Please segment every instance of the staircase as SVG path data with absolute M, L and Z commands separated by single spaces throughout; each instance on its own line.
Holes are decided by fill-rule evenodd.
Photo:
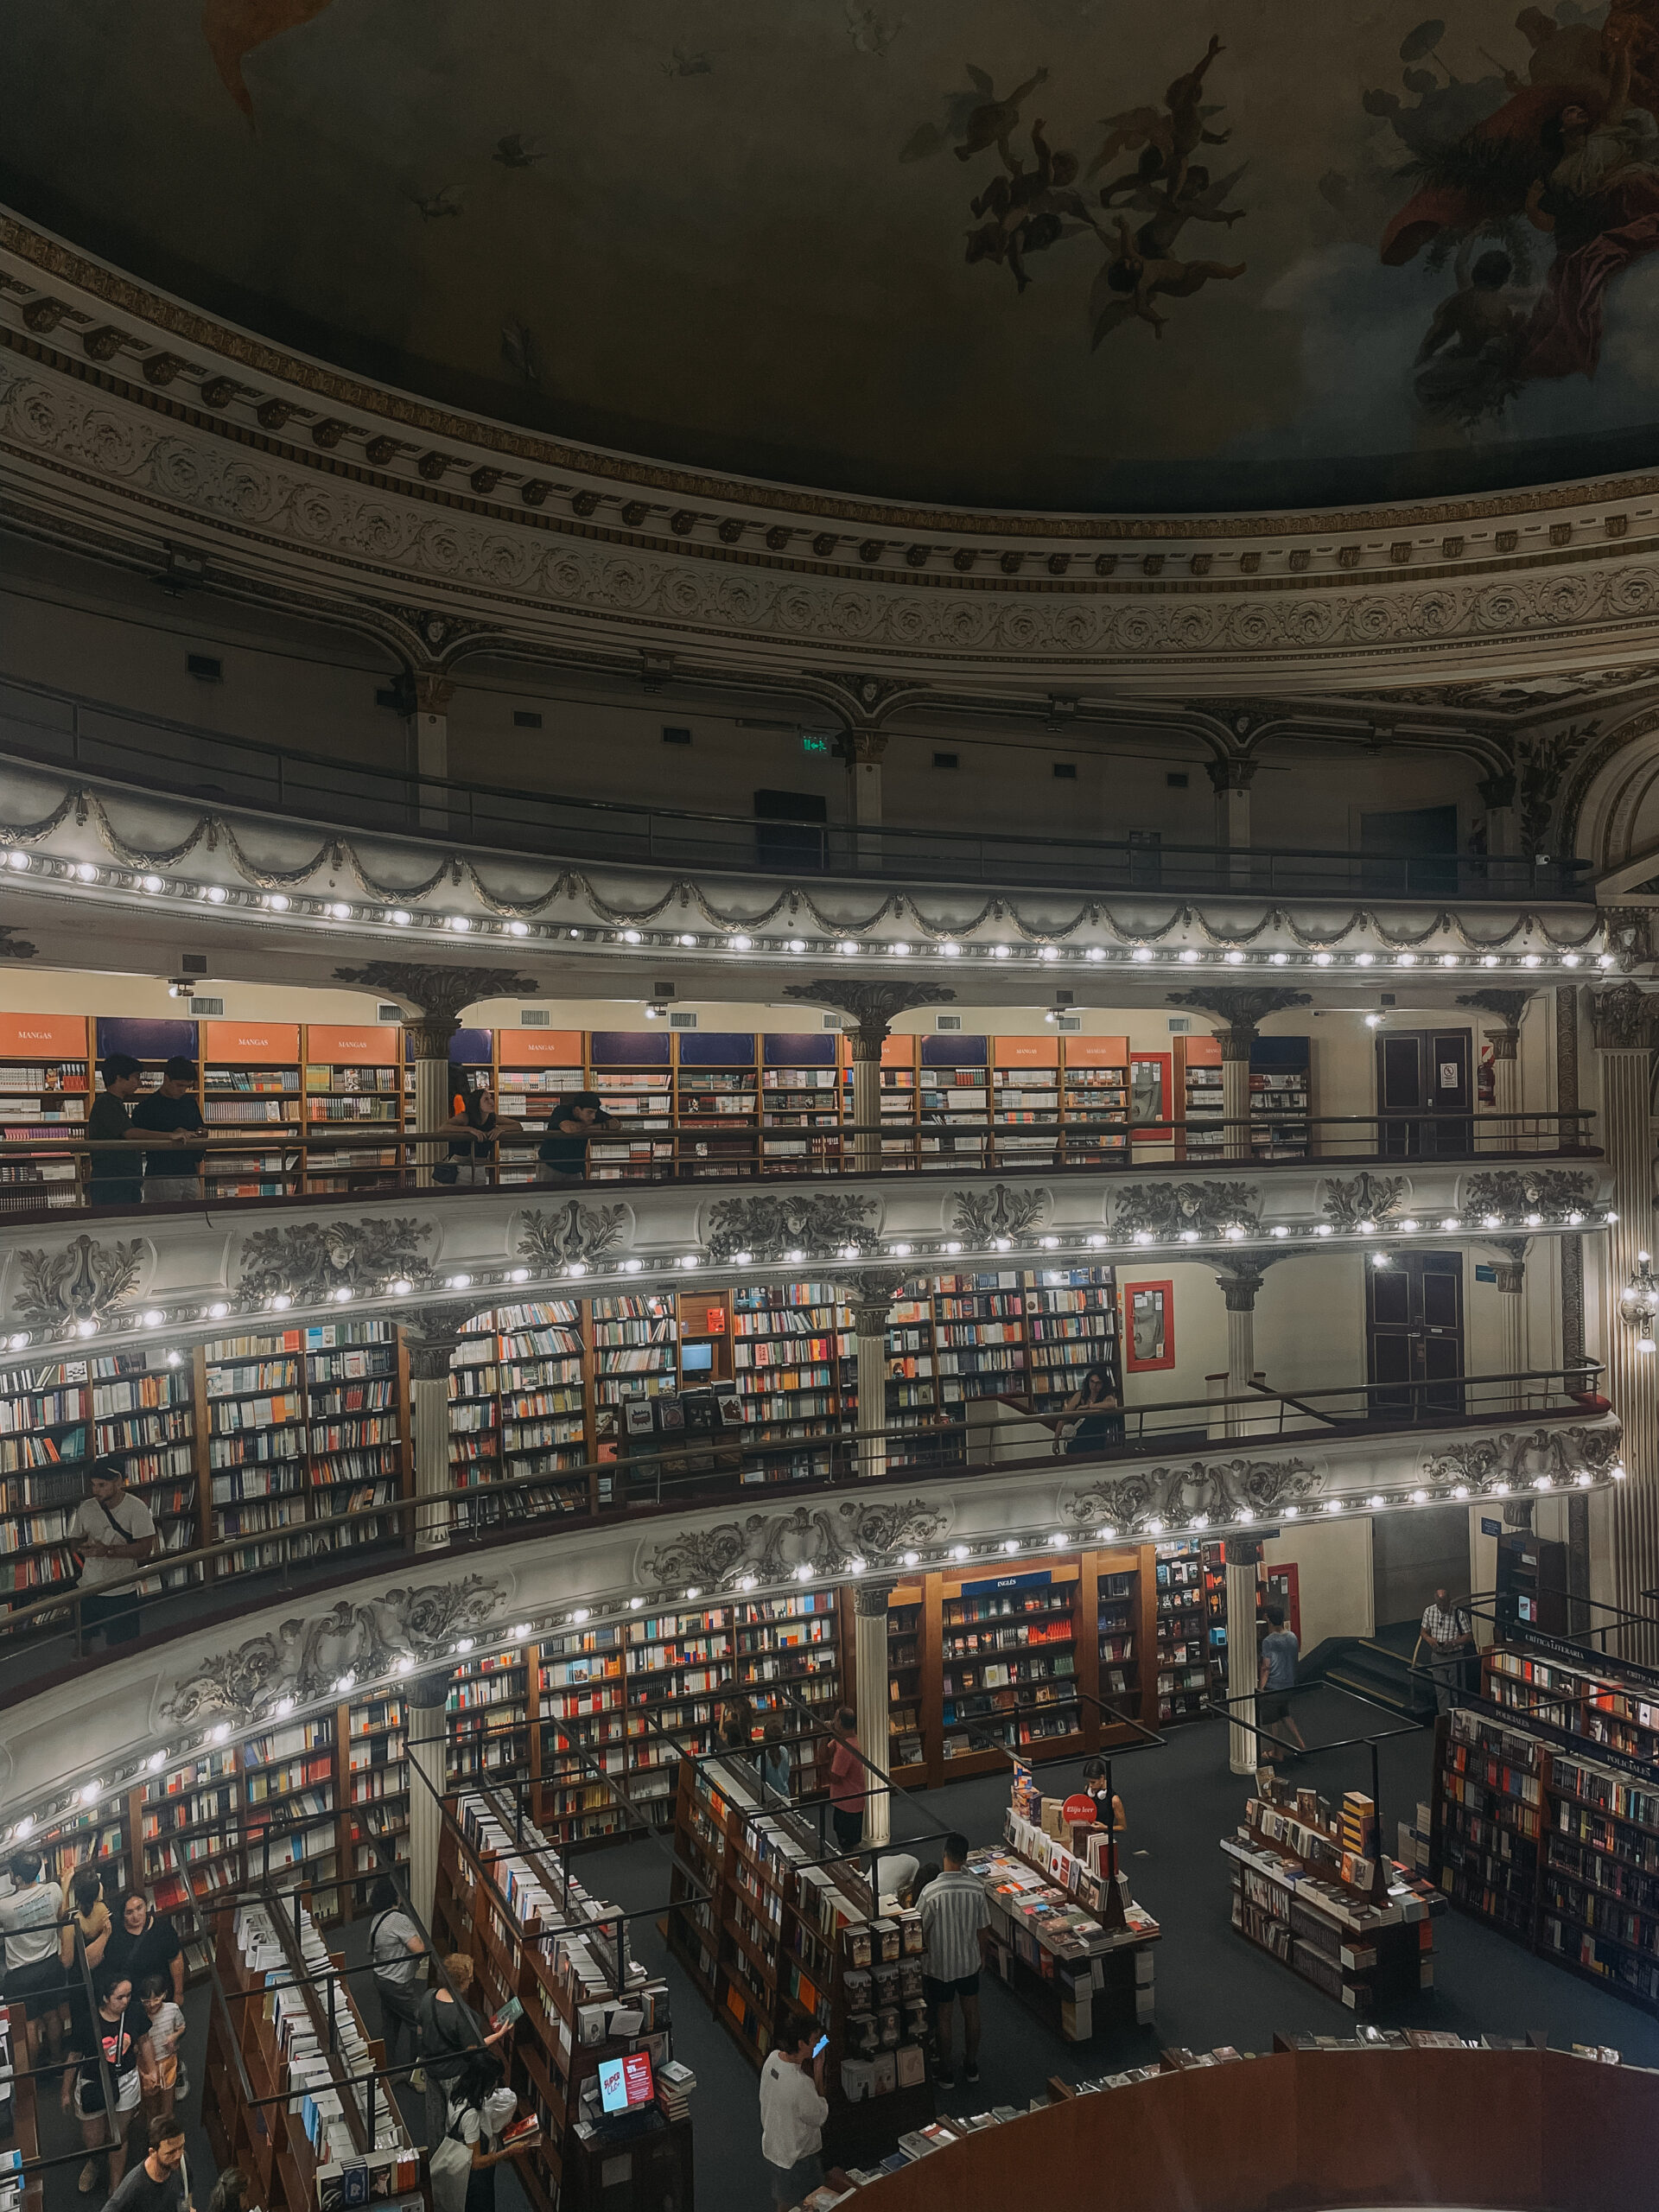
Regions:
M 1411 1672 L 1407 1656 L 1382 1643 L 1370 1638 L 1332 1639 L 1314 1656 L 1319 1674 L 1328 1685 L 1356 1692 L 1399 1713 L 1402 1719 L 1421 1722 L 1433 1719 L 1436 1708 L 1433 1685 Z

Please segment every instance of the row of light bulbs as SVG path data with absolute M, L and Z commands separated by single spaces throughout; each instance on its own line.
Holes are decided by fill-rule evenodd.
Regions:
M 68 1323 L 61 1329 L 16 1330 L 0 1339 L 8 1353 L 17 1354 L 103 1338 L 125 1340 L 168 1328 L 193 1328 L 232 1319 L 232 1302 L 219 1298 L 202 1306 L 146 1307 L 130 1319 Z M 1295 1229 L 1279 1224 L 1265 1230 L 1236 1224 L 1209 1233 L 1189 1228 L 1163 1240 L 1144 1230 L 1115 1240 L 1102 1233 L 1042 1236 L 1020 1242 L 1021 1249 L 1048 1253 L 1189 1248 L 1206 1243 L 1236 1246 L 1299 1238 L 1319 1242 L 1339 1234 L 1327 1223 Z M 831 1255 L 793 1247 L 775 1261 L 759 1260 L 748 1250 L 739 1250 L 722 1262 L 701 1254 L 680 1255 L 655 1264 L 683 1274 L 728 1266 L 744 1268 L 912 1259 L 957 1259 L 965 1249 L 960 1239 L 839 1245 Z M 523 1266 L 446 1274 L 426 1287 L 430 1294 L 518 1288 L 531 1283 L 534 1271 Z M 301 1315 L 350 1305 L 361 1298 L 404 1300 L 416 1294 L 415 1281 L 400 1275 L 359 1292 L 348 1286 L 337 1286 L 318 1302 L 296 1302 Z M 609 1264 L 572 1260 L 534 1280 L 562 1283 L 639 1276 L 648 1263 L 632 1256 Z M 233 1310 L 240 1319 L 296 1311 L 294 1295 L 278 1291 L 252 1306 L 241 1303 Z M 1362 1220 L 1351 1234 L 1368 1239 L 1381 1235 L 1411 1237 L 1423 1226 L 1413 1217 L 1386 1225 Z M 1544 1217 L 1534 1211 L 1515 1222 L 1499 1214 L 1483 1215 L 1479 1226 L 1487 1230 L 1522 1228 L 1535 1231 L 1545 1227 Z M 982 1251 L 999 1257 L 1014 1250 L 1017 1240 L 1004 1236 L 989 1240 Z M 1459 1217 L 1446 1216 L 1437 1225 L 1443 1234 L 1464 1233 L 1471 1227 Z M 1582 1226 L 1587 1216 L 1576 1210 L 1562 1217 L 1568 1230 Z M 1608 1210 L 1600 1217 L 1606 1226 L 1617 1224 L 1618 1213 Z M 1386 1254 L 1372 1253 L 1372 1265 L 1389 1265 Z M 181 1364 L 182 1353 L 168 1350 L 168 1364 Z
M 1180 1525 L 1154 1516 L 1127 1533 L 1107 1522 L 1087 1533 L 1056 1529 L 1048 1534 L 904 1550 L 897 1563 L 911 1572 L 928 1562 L 960 1567 L 979 1558 L 988 1560 L 1146 1539 L 1173 1543 L 1304 1517 L 1302 1507 L 1293 1502 L 1264 1515 L 1243 1507 L 1226 1518 L 1198 1512 Z M 481 1647 L 487 1652 L 509 1649 L 547 1633 L 582 1628 L 591 1621 L 640 1611 L 647 1601 L 638 1593 L 513 1624 L 504 1637 L 458 1637 L 444 1656 L 463 1661 Z M 220 1721 L 194 1739 L 156 1750 L 112 1783 L 95 1777 L 78 1787 L 67 1804 L 89 1809 L 127 1787 L 135 1777 L 151 1776 L 229 1743 L 231 1726 Z M 1405 1493 L 1372 1493 L 1362 1510 L 1372 1513 L 1467 1502 L 1476 1491 L 1460 1482 L 1439 1497 L 1421 1486 Z M 50 1811 L 23 1815 L 0 1835 L 0 1847 L 27 1842 L 41 1822 L 54 1816 Z M 283 1697 L 245 1732 L 251 1735 L 296 1713 L 296 1700 Z M 838 1576 L 803 1564 L 793 1570 L 791 1579 L 799 1584 L 833 1583 Z M 1332 1497 L 1306 1517 L 1338 1516 L 1351 1509 L 1348 1500 Z M 354 1671 L 335 1679 L 329 1695 L 342 1699 L 360 1687 Z M 1500 1498 L 1511 1496 L 1512 1485 L 1502 1479 L 1478 1487 L 1480 1495 Z M 403 1680 L 416 1671 L 416 1662 L 406 1655 L 395 1662 L 391 1681 Z M 843 1573 L 855 1580 L 868 1573 L 868 1560 L 855 1555 L 847 1561 Z M 747 1596 L 760 1588 L 760 1577 L 746 1573 L 735 1582 L 735 1592 Z M 1568 1488 L 1593 1487 L 1592 1472 L 1581 1466 L 1573 1473 Z M 709 1592 L 694 1583 L 683 1588 L 681 1601 L 695 1605 Z M 1530 1488 L 1545 1494 L 1556 1488 L 1554 1477 L 1535 1477 Z M 1607 1470 L 1611 1481 L 1623 1481 L 1627 1472 L 1621 1461 Z M 368 1692 L 386 1686 L 376 1681 L 362 1685 Z
M 178 880 L 157 874 L 69 862 L 11 848 L 6 864 L 14 872 L 228 908 L 271 918 L 328 921 L 545 941 L 570 940 L 648 948 L 792 956 L 835 953 L 844 957 L 1024 959 L 1043 963 L 1063 962 L 1199 965 L 1206 954 L 1190 947 L 1179 950 L 1136 945 L 1128 952 L 1094 945 L 1083 949 L 959 942 L 757 938 L 741 931 L 703 934 L 533 924 L 516 918 L 500 920 L 390 905 L 363 904 Z M 1465 963 L 1461 954 L 1289 952 L 1262 953 L 1231 948 L 1220 957 L 1224 966 L 1374 967 L 1458 969 Z M 1485 953 L 1470 960 L 1483 969 L 1540 969 L 1550 962 L 1571 971 L 1583 964 L 1586 955 L 1570 951 L 1554 955 Z M 1617 965 L 1616 955 L 1604 950 L 1593 957 L 1604 970 Z

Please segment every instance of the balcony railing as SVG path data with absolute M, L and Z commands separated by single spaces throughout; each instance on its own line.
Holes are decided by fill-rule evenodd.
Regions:
M 1387 1384 L 1357 1382 L 1288 1394 L 1258 1385 L 1244 1395 L 1165 1401 L 1123 1408 L 1122 1440 L 1069 1451 L 1062 1433 L 1067 1414 L 1032 1412 L 1019 1396 L 968 1401 L 961 1412 L 900 1426 L 781 1440 L 761 1423 L 680 1436 L 674 1443 L 560 1470 L 560 1486 L 587 1479 L 586 1508 L 555 1503 L 546 1473 L 467 1484 L 453 1479 L 369 1510 L 167 1553 L 89 1592 L 101 1599 L 162 1579 L 160 1592 L 143 1598 L 145 1638 L 162 1638 L 382 1570 L 390 1560 L 430 1565 L 530 1540 L 676 1513 L 841 1491 L 868 1497 L 930 1478 L 947 1477 L 959 1497 L 977 1483 L 1027 1478 L 1048 1497 L 1054 1474 L 1107 1479 L 1152 1458 L 1197 1461 L 1298 1440 L 1306 1448 L 1504 1423 L 1602 1420 L 1599 1363 L 1587 1360 L 1567 1366 Z M 78 1588 L 63 1586 L 0 1611 L 0 1707 L 30 1694 L 42 1680 L 86 1656 Z M 1158 1523 L 1118 1531 L 1123 1541 L 1153 1541 L 1184 1532 Z M 250 1571 L 234 1565 L 255 1546 L 275 1563 Z M 349 1522 L 362 1523 L 349 1542 L 335 1542 Z M 1365 1497 L 1342 1500 L 1363 1511 Z
M 451 1160 L 452 1134 L 327 1127 L 302 1136 L 243 1135 L 193 1139 L 188 1150 L 204 1154 L 202 1197 L 169 1203 L 172 1210 L 298 1198 L 369 1198 L 406 1192 L 543 1187 L 605 1189 L 613 1183 L 656 1184 L 919 1173 L 1101 1174 L 1173 1168 L 1254 1175 L 1275 1169 L 1508 1160 L 1590 1160 L 1602 1156 L 1590 1139 L 1595 1115 L 1586 1109 L 1563 1114 L 1273 1116 L 1269 1133 L 1261 1121 L 1206 1117 L 1136 1125 L 1034 1115 L 1010 1126 L 895 1128 L 892 1119 L 823 1128 L 711 1127 L 705 1117 L 644 1128 L 628 1120 L 594 1132 L 585 1179 L 546 1173 L 533 1157 L 541 1132 L 473 1141 L 478 1158 Z M 89 1177 L 96 1152 L 101 1175 L 111 1176 L 111 1147 L 76 1136 L 28 1137 L 12 1128 L 16 1140 L 0 1147 L 0 1220 L 84 1211 L 127 1211 L 130 1205 L 91 1206 Z M 145 1148 L 132 1143 L 121 1179 L 138 1188 Z M 639 1157 L 606 1160 L 604 1152 L 626 1144 Z
M 257 742 L 10 680 L 0 685 L 0 747 L 17 755 L 203 799 L 344 827 L 596 861 L 741 873 L 1084 889 L 1095 895 L 1145 893 L 1449 901 L 1592 899 L 1588 861 L 1478 855 L 1390 855 L 1313 848 L 1248 849 L 1165 842 L 1147 836 L 1063 838 L 1027 833 L 759 821 L 750 816 L 551 794 L 436 777 Z

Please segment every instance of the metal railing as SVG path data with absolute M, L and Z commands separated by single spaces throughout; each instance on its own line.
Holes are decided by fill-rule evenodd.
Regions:
M 1125 1173 L 1157 1166 L 1257 1172 L 1317 1163 L 1347 1166 L 1504 1159 L 1597 1160 L 1592 1111 L 1564 1113 L 1275 1116 L 1269 1132 L 1258 1118 L 1192 1117 L 1146 1123 L 1033 1115 L 1018 1123 L 965 1128 L 939 1121 L 895 1128 L 893 1118 L 825 1128 L 711 1126 L 707 1118 L 663 1116 L 660 1128 L 626 1119 L 592 1134 L 585 1178 L 543 1171 L 535 1155 L 543 1129 L 471 1141 L 474 1158 L 451 1160 L 454 1133 L 328 1126 L 326 1133 L 210 1135 L 180 1148 L 205 1157 L 198 1196 L 167 1199 L 173 1209 L 243 1202 L 499 1187 L 603 1187 L 611 1182 L 662 1183 L 918 1173 Z M 84 1135 L 20 1136 L 0 1149 L 0 1219 L 93 1207 L 122 1211 L 141 1205 L 146 1147 L 90 1143 Z M 158 1136 L 159 1175 L 176 1177 Z
M 1589 861 L 1460 854 L 1406 855 L 1298 848 L 1248 849 L 1125 838 L 1058 837 L 1037 834 L 757 820 L 752 816 L 553 794 L 459 780 L 263 743 L 10 678 L 0 683 L 0 748 L 22 758 L 80 769 L 189 798 L 387 834 L 442 839 L 594 862 L 695 866 L 720 871 L 1084 889 L 1095 895 L 1138 892 L 1449 900 L 1589 900 Z
M 204 1601 L 221 1594 L 232 1612 L 356 1576 L 393 1558 L 464 1554 L 543 1532 L 614 1525 L 633 1517 L 747 1502 L 785 1486 L 794 1497 L 945 1476 L 960 1484 L 1026 1473 L 1048 1485 L 1063 1455 L 1068 1473 L 1109 1470 L 1151 1453 L 1236 1453 L 1240 1440 L 1325 1441 L 1522 1419 L 1533 1421 L 1599 1414 L 1599 1363 L 1420 1382 L 1338 1386 L 1286 1395 L 1259 1387 L 1249 1393 L 1125 1408 L 1121 1440 L 1067 1452 L 1058 1429 L 1071 1417 L 1061 1409 L 1037 1412 L 1020 1398 L 968 1399 L 959 1413 L 897 1425 L 779 1439 L 761 1422 L 681 1435 L 672 1443 L 613 1459 L 582 1460 L 560 1470 L 470 1484 L 450 1479 L 420 1494 L 163 1553 L 84 1594 L 99 1599 L 137 1590 L 153 1635 L 171 1635 L 202 1624 Z M 61 1584 L 0 1612 L 0 1650 L 9 1663 L 0 1684 L 0 1707 L 30 1692 L 43 1674 L 86 1657 L 79 1588 Z

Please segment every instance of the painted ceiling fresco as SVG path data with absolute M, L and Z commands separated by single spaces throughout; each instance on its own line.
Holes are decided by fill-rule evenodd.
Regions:
M 440 400 L 662 460 L 849 491 L 974 505 L 1217 512 L 1482 491 L 1659 459 L 1659 0 L 1465 1 L 1426 18 L 1421 0 L 8 0 L 0 15 L 0 195 L 26 216 L 259 333 Z

